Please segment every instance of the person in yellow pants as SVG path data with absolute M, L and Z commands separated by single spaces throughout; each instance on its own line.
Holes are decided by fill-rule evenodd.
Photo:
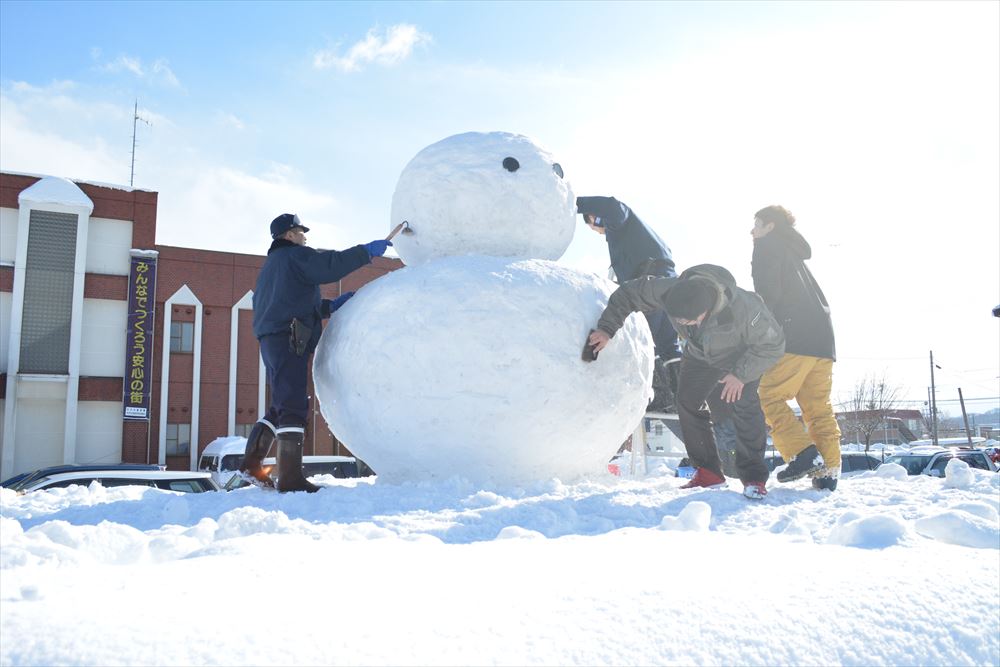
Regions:
M 762 376 L 759 389 L 761 403 L 775 446 L 789 465 L 777 474 L 778 482 L 788 482 L 811 475 L 814 489 L 835 490 L 840 471 L 840 431 L 831 404 L 832 370 L 835 359 L 835 343 L 829 305 L 819 285 L 804 262 L 811 257 L 811 248 L 805 239 L 795 228 L 795 216 L 782 206 L 772 205 L 757 211 L 751 233 L 754 240 L 752 271 L 755 291 L 759 294 L 784 330 L 786 345 L 784 356 Z M 802 414 L 801 423 L 787 402 L 796 399 Z

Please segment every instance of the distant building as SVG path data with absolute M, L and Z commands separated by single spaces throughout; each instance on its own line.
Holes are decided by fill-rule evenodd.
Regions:
M 925 430 L 922 413 L 918 410 L 897 409 L 888 411 L 880 426 L 876 428 L 872 435 L 872 442 L 880 442 L 885 444 L 900 445 L 922 437 Z M 847 411 L 835 413 L 841 432 L 841 443 L 863 443 L 866 439 L 857 426 L 860 420 L 870 423 L 877 413 L 873 411 L 866 411 L 854 412 Z
M 0 173 L 0 478 L 49 465 L 75 463 L 159 462 L 175 469 L 195 469 L 201 449 L 218 436 L 245 435 L 267 405 L 266 385 L 257 342 L 252 332 L 252 293 L 263 256 L 155 245 L 157 192 L 24 174 Z M 399 260 L 379 258 L 323 292 L 330 299 L 403 266 Z M 306 454 L 347 453 L 328 430 L 314 399 L 312 421 L 307 431 Z

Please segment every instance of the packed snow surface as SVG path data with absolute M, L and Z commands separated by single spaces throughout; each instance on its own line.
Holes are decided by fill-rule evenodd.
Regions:
M 1000 665 L 1000 524 L 1000 475 L 978 470 L 957 487 L 935 477 L 864 473 L 843 478 L 836 493 L 812 490 L 807 480 L 771 487 L 765 501 L 746 501 L 734 480 L 727 489 L 684 491 L 661 464 L 643 479 L 629 480 L 603 475 L 569 485 L 552 480 L 523 486 L 475 485 L 461 478 L 393 485 L 382 479 L 342 480 L 318 476 L 319 493 L 280 494 L 256 489 L 186 495 L 139 487 L 73 487 L 19 496 L 0 489 L 0 665 L 602 665 Z
M 563 178 L 562 168 L 549 153 L 525 136 L 503 132 L 470 132 L 449 137 L 422 150 L 407 164 L 400 176 L 392 199 L 390 229 L 407 220 L 413 234 L 399 234 L 393 241 L 397 252 L 406 265 L 415 266 L 440 257 L 469 254 L 556 260 L 562 255 L 572 240 L 576 221 L 575 197 L 567 180 Z
M 599 473 L 640 421 L 650 398 L 653 349 L 648 326 L 640 315 L 633 315 L 595 362 L 583 362 L 581 350 L 615 286 L 605 279 L 542 260 L 513 261 L 505 258 L 470 255 L 443 259 L 393 272 L 365 286 L 333 317 L 316 352 L 313 375 L 323 415 L 337 437 L 385 479 L 396 481 L 462 476 L 476 482 L 521 482 Z

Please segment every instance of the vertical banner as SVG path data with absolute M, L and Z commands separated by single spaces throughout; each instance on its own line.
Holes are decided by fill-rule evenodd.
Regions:
M 125 420 L 149 421 L 152 389 L 152 366 L 157 252 L 133 250 L 130 265 L 128 303 L 128 328 L 126 338 L 126 357 L 123 398 Z

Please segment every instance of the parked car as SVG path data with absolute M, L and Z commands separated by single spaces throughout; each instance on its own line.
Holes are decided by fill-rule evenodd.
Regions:
M 240 436 L 231 436 L 218 438 L 209 443 L 203 451 L 199 461 L 199 470 L 211 473 L 214 481 L 222 488 L 236 474 L 243 462 L 247 439 Z
M 354 457 L 338 456 L 306 455 L 303 459 L 303 468 L 304 474 L 307 478 L 322 474 L 331 475 L 336 478 L 353 478 L 371 476 L 376 473 L 363 461 Z M 223 489 L 228 491 L 248 486 L 249 482 L 239 475 L 235 475 L 224 485 Z M 268 457 L 263 460 L 262 465 L 273 479 L 276 475 L 276 458 Z
M 15 490 L 20 493 L 68 487 L 74 485 L 88 486 L 95 481 L 105 487 L 128 486 L 144 486 L 185 493 L 197 493 L 220 490 L 208 472 L 172 471 L 160 469 L 157 465 L 152 469 L 145 467 L 136 470 L 134 466 L 107 466 L 100 468 L 93 466 L 62 466 L 57 468 L 40 471 L 18 482 Z
M 848 473 L 875 470 L 882 462 L 880 458 L 864 452 L 841 452 L 841 474 Z
M 956 458 L 965 462 L 971 467 L 996 472 L 998 469 L 996 464 L 992 462 L 984 450 L 980 449 L 963 449 L 932 447 L 916 447 L 904 452 L 898 452 L 887 458 L 885 463 L 895 463 L 904 467 L 909 475 L 915 475 L 924 474 L 943 478 L 945 469 L 951 459 Z
M 25 472 L 14 476 L 2 482 L 0 486 L 17 491 L 42 477 L 61 473 L 72 472 L 105 471 L 109 470 L 124 471 L 141 471 L 161 470 L 165 468 L 155 464 L 124 464 L 102 465 L 65 465 L 52 466 L 32 471 Z
M 876 469 L 882 463 L 880 459 L 864 452 L 841 451 L 841 474 L 872 470 Z M 765 454 L 765 462 L 772 473 L 779 467 L 785 464 L 785 461 L 777 451 L 767 451 Z

